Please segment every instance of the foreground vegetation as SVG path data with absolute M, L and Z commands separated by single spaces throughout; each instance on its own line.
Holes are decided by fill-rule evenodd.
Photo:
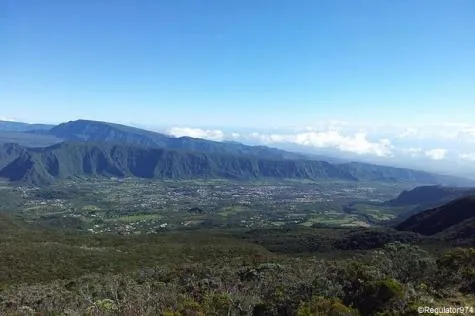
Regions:
M 417 315 L 417 306 L 475 306 L 475 249 L 459 248 L 445 250 L 440 253 L 432 251 L 434 244 L 401 236 L 390 238 L 393 234 L 370 236 L 360 231 L 343 233 L 328 229 L 309 228 L 301 232 L 282 229 L 280 239 L 274 240 L 268 237 L 280 235 L 274 230 L 237 231 L 221 230 L 191 230 L 138 236 L 88 235 L 34 227 L 11 215 L 2 215 L 0 223 L 0 315 L 264 315 Z M 338 249 L 339 241 L 352 234 L 366 237 L 358 242 L 367 249 L 353 249 L 351 243 Z M 331 240 L 332 247 L 318 250 L 301 248 L 312 239 Z

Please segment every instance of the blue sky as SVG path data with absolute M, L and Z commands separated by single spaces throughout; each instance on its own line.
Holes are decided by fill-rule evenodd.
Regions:
M 471 0 L 359 1 L 346 0 L 309 1 L 253 0 L 228 1 L 216 0 L 151 1 L 97 0 L 67 1 L 5 0 L 0 6 L 0 61 L 0 116 L 28 121 L 57 122 L 81 118 L 154 125 L 258 127 L 306 126 L 320 120 L 345 120 L 369 125 L 374 123 L 416 124 L 451 121 L 468 122 L 475 120 L 475 14 L 475 2 Z
M 244 0 L 234 1 L 212 0 L 148 0 L 84 0 L 80 1 L 46 0 L 3 0 L 0 5 L 0 118 L 33 122 L 56 123 L 82 118 L 130 124 L 166 132 L 172 135 L 263 144 L 295 150 L 344 155 L 385 163 L 400 164 L 463 173 L 469 170 L 475 174 L 475 0 L 295 0 Z

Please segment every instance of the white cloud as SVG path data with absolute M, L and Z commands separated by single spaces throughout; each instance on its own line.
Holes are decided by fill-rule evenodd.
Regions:
M 436 160 L 441 160 L 445 159 L 446 155 L 448 151 L 446 149 L 438 148 L 436 149 L 434 149 L 425 151 L 425 155 L 431 159 Z
M 186 136 L 194 138 L 199 138 L 217 141 L 221 141 L 225 139 L 225 135 L 223 131 L 219 130 L 207 130 L 198 128 L 182 127 L 171 127 L 167 132 L 171 135 L 175 137 L 182 137 Z
M 475 161 L 475 153 L 470 153 L 468 154 L 461 154 L 460 153 L 459 158 L 464 160 Z
M 344 151 L 359 154 L 372 154 L 381 157 L 386 157 L 391 156 L 393 147 L 389 139 L 381 139 L 376 142 L 369 141 L 365 132 L 361 131 L 353 135 L 344 135 L 340 132 L 336 130 L 329 130 L 320 132 L 312 131 L 294 134 L 272 134 L 268 135 L 256 133 L 252 133 L 251 137 L 255 138 L 265 143 L 290 143 L 317 148 L 335 148 Z
M 369 127 L 354 125 L 345 122 L 333 121 L 317 122 L 311 126 L 291 127 L 280 130 L 258 130 L 254 132 L 247 130 L 239 130 L 239 131 L 222 129 L 183 127 L 175 127 L 168 129 L 168 134 L 177 137 L 187 136 L 218 141 L 231 140 L 255 145 L 259 144 L 277 147 L 297 149 L 307 147 L 305 151 L 321 149 L 340 152 L 384 158 L 388 161 L 418 161 L 422 163 L 433 163 L 442 164 L 446 162 L 462 163 L 475 161 L 475 153 L 465 152 L 470 140 L 475 141 L 475 125 L 467 124 L 442 124 L 435 126 L 389 126 Z
M 475 140 L 475 125 L 466 124 L 460 123 L 447 123 L 439 125 L 429 126 L 408 127 L 399 132 L 395 137 L 400 139 L 415 140 L 415 139 L 422 140 L 427 140 L 427 139 L 443 141 L 474 142 Z

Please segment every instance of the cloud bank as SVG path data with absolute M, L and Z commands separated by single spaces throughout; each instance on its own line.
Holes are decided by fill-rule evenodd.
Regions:
M 185 137 L 199 138 L 217 141 L 221 141 L 225 140 L 225 133 L 220 130 L 212 130 L 196 128 L 184 127 L 172 127 L 167 131 L 170 136 L 177 137 Z
M 374 155 L 380 157 L 391 157 L 393 146 L 390 140 L 386 138 L 375 140 L 369 140 L 367 133 L 363 131 L 359 131 L 353 134 L 345 134 L 337 129 L 333 128 L 325 131 L 316 131 L 309 127 L 305 128 L 305 132 L 283 133 L 272 133 L 270 134 L 255 132 L 244 134 L 233 132 L 227 133 L 221 130 L 215 130 L 187 127 L 173 127 L 168 129 L 167 133 L 175 137 L 181 137 L 185 136 L 205 139 L 217 141 L 230 140 L 235 140 L 244 141 L 248 140 L 268 145 L 289 144 L 293 144 L 317 149 L 328 148 L 336 149 L 344 152 L 348 152 L 360 155 Z
M 292 134 L 272 134 L 268 135 L 257 133 L 252 133 L 251 137 L 257 139 L 266 144 L 291 143 L 303 146 L 313 147 L 318 149 L 325 148 L 330 148 L 337 149 L 344 152 L 349 152 L 361 155 L 366 154 L 370 154 L 382 157 L 391 156 L 393 147 L 389 139 L 382 139 L 375 141 L 368 140 L 367 134 L 363 130 L 352 135 L 345 135 L 336 130 L 330 130 L 320 132 L 314 131 Z
M 446 155 L 448 151 L 446 149 L 438 148 L 436 149 L 434 149 L 425 151 L 425 155 L 429 158 L 435 160 L 441 160 L 445 159 Z
M 449 123 L 435 126 L 358 126 L 340 121 L 332 121 L 328 122 L 318 122 L 313 126 L 308 126 L 266 131 L 240 130 L 212 129 L 189 127 L 175 127 L 168 129 L 168 133 L 176 137 L 187 136 L 218 141 L 232 140 L 252 145 L 265 145 L 288 150 L 345 157 L 351 159 L 389 164 L 421 167 L 428 166 L 436 170 L 440 166 L 446 170 L 452 168 L 459 168 L 459 170 L 473 170 L 475 174 L 475 166 L 472 167 L 475 157 L 475 125 L 456 123 Z

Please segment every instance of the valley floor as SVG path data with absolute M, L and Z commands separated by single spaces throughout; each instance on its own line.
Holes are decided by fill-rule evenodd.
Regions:
M 364 182 L 326 181 L 317 182 L 294 180 L 247 182 L 220 180 L 194 181 L 149 181 L 137 179 L 84 180 L 76 179 L 45 187 L 19 186 L 14 188 L 6 184 L 0 187 L 0 195 L 5 197 L 0 208 L 9 211 L 13 209 L 35 222 L 41 222 L 45 225 L 78 229 L 92 233 L 102 233 L 109 232 L 126 234 L 149 233 L 170 229 L 223 227 L 246 228 L 279 227 L 285 225 L 296 225 L 310 227 L 315 225 L 359 227 L 376 226 L 400 216 L 401 208 L 384 206 L 382 202 L 394 198 L 404 189 L 410 188 L 415 185 Z

